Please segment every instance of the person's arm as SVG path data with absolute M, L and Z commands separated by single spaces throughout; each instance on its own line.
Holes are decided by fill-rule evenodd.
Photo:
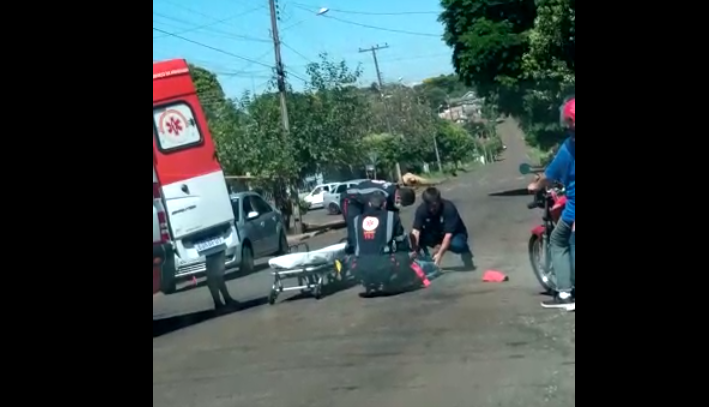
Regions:
M 442 258 L 449 248 L 450 244 L 459 222 L 461 221 L 459 213 L 456 208 L 452 203 L 448 202 L 443 209 L 443 213 L 444 223 L 443 227 L 444 237 L 438 252 L 437 255 Z
M 420 250 L 419 249 L 420 234 L 425 220 L 425 212 L 421 212 L 426 210 L 424 206 L 419 206 L 416 210 L 412 227 L 411 238 L 412 242 L 412 250 L 416 251 Z
M 359 221 L 359 216 L 357 216 L 353 219 L 350 219 L 347 223 L 347 235 L 346 254 L 353 254 L 356 246 L 357 241 L 357 237 L 355 231 L 355 223 Z
M 529 185 L 528 189 L 531 191 L 538 191 L 549 187 L 555 182 L 564 181 L 566 170 L 569 167 L 571 156 L 565 143 L 559 150 L 553 160 L 546 169 L 545 171 L 536 181 Z

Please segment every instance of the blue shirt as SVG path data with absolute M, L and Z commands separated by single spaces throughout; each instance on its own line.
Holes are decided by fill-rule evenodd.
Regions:
M 566 190 L 567 202 L 565 209 L 562 214 L 562 220 L 571 223 L 575 222 L 575 184 L 576 180 L 575 175 L 575 140 L 569 137 L 563 144 L 552 162 L 547 168 L 544 175 L 550 180 L 557 181 L 563 184 Z

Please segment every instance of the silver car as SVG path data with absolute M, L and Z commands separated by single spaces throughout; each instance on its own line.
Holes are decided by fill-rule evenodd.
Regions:
M 286 254 L 288 247 L 286 232 L 280 212 L 264 200 L 259 194 L 251 191 L 231 194 L 230 196 L 238 238 L 226 246 L 226 270 L 232 270 L 237 269 L 246 274 L 253 272 L 255 259 L 278 253 Z M 168 287 L 163 289 L 167 294 L 175 292 L 177 282 L 185 279 L 204 275 L 206 271 L 206 259 L 202 257 L 195 262 L 185 263 L 180 262 L 177 266 L 175 278 Z
M 230 196 L 240 243 L 237 248 L 241 255 L 236 257 L 240 257 L 240 264 L 227 262 L 227 268 L 238 267 L 242 273 L 251 273 L 254 269 L 254 260 L 259 258 L 277 254 L 284 254 L 288 252 L 288 245 L 285 226 L 280 212 L 256 193 L 252 191 L 235 193 Z
M 327 210 L 329 215 L 336 215 L 341 213 L 340 203 L 340 199 L 343 193 L 348 189 L 362 182 L 367 181 L 367 179 L 357 179 L 340 183 L 331 188 L 331 192 L 324 193 L 323 198 L 323 205 Z

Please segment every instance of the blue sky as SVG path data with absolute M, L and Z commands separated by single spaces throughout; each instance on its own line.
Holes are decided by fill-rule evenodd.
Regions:
M 305 66 L 322 52 L 327 52 L 337 60 L 344 59 L 351 67 L 361 62 L 364 70 L 362 82 L 367 85 L 377 79 L 371 53 L 359 53 L 358 49 L 388 42 L 389 48 L 379 52 L 379 62 L 385 82 L 400 80 L 410 85 L 429 77 L 453 72 L 450 60 L 451 52 L 441 39 L 443 28 L 434 12 L 440 11 L 439 0 L 278 0 L 282 18 L 279 24 L 283 44 L 282 54 L 286 70 L 294 74 L 289 78 L 295 88 L 300 88 L 299 80 L 293 76 L 305 77 Z M 267 0 L 153 0 L 153 27 L 162 31 L 153 30 L 153 61 L 179 57 L 218 73 L 221 84 L 229 97 L 236 97 L 246 90 L 264 91 L 271 75 L 274 57 L 270 34 L 270 24 Z M 400 33 L 364 27 L 358 24 L 422 34 Z M 323 17 L 315 14 L 323 6 L 331 10 Z M 405 14 L 412 12 L 430 12 L 417 14 Z

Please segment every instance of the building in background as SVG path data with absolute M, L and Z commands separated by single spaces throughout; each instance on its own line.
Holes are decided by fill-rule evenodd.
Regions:
M 459 98 L 450 99 L 447 104 L 439 114 L 440 118 L 458 123 L 462 123 L 470 121 L 479 121 L 483 118 L 481 112 L 484 99 L 477 96 L 475 92 L 471 91 Z

